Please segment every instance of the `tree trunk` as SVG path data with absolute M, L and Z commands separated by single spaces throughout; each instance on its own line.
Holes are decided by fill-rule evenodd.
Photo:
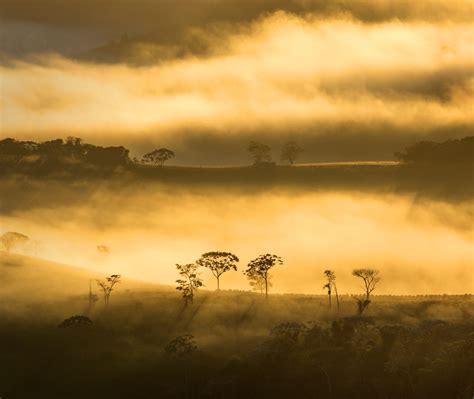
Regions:
M 220 289 L 220 281 L 219 277 L 216 277 L 217 281 L 217 290 L 219 293 Z
M 266 275 L 265 277 L 265 292 L 266 300 L 268 300 L 268 283 Z
M 334 285 L 336 298 L 337 304 L 337 309 L 339 312 L 340 308 L 339 299 L 338 294 L 337 287 L 338 286 Z
M 331 291 L 329 288 L 328 293 L 328 299 L 329 303 L 329 307 L 330 309 L 332 305 L 331 296 Z

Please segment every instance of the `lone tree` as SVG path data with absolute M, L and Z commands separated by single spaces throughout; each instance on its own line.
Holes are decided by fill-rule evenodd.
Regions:
M 16 246 L 25 244 L 30 240 L 27 236 L 20 233 L 14 232 L 7 232 L 0 236 L 0 241 L 3 246 L 7 252 L 9 252 L 16 247 Z
M 339 309 L 339 301 L 336 283 L 336 277 L 334 272 L 330 270 L 326 270 L 325 269 L 324 274 L 327 280 L 327 282 L 323 287 L 323 289 L 327 289 L 328 295 L 329 306 L 331 309 L 332 303 L 332 289 L 334 288 L 335 293 L 336 297 L 338 311 Z
M 192 303 L 194 298 L 194 294 L 197 289 L 203 286 L 202 280 L 197 273 L 198 265 L 194 264 L 186 264 L 182 265 L 176 264 L 177 269 L 182 278 L 177 280 L 178 286 L 175 288 L 180 291 L 181 291 L 186 305 L 190 302 Z
M 118 283 L 120 282 L 121 276 L 122 275 L 115 274 L 106 278 L 106 280 L 96 280 L 98 285 L 99 285 L 103 292 L 105 305 L 108 306 L 109 304 L 111 292 L 113 291 L 113 287 Z
M 265 291 L 265 296 L 268 300 L 268 290 L 269 272 L 274 266 L 283 264 L 282 258 L 276 255 L 269 254 L 265 254 L 259 256 L 255 259 L 249 262 L 247 268 L 243 273 L 250 279 L 256 279 L 260 278 L 264 281 Z
M 217 291 L 220 291 L 220 276 L 224 273 L 230 270 L 237 271 L 237 267 L 236 263 L 239 262 L 239 258 L 235 255 L 229 252 L 221 252 L 218 251 L 214 252 L 208 252 L 203 254 L 200 259 L 196 260 L 197 265 L 210 269 L 213 275 L 217 281 Z
M 271 149 L 268 145 L 260 143 L 253 141 L 251 141 L 247 149 L 250 153 L 252 158 L 254 159 L 254 163 L 255 165 L 266 162 L 270 162 L 271 160 Z
M 360 269 L 354 269 L 352 273 L 353 276 L 363 279 L 365 290 L 365 297 L 360 298 L 353 296 L 357 302 L 358 306 L 358 312 L 360 316 L 371 302 L 370 299 L 370 295 L 375 289 L 377 284 L 380 280 L 379 271 L 375 269 L 362 268 Z
M 171 150 L 165 148 L 161 148 L 153 151 L 144 155 L 142 159 L 142 162 L 146 164 L 155 164 L 161 166 L 167 161 L 175 156 L 175 153 Z
M 290 141 L 285 144 L 282 148 L 281 153 L 281 161 L 286 161 L 293 165 L 296 160 L 301 153 L 305 151 L 295 142 L 293 141 Z

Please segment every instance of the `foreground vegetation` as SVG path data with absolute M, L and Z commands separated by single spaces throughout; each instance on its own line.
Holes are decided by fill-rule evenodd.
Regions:
M 89 316 L 91 324 L 59 328 L 62 318 L 85 305 L 86 296 L 66 299 L 50 303 L 33 304 L 20 315 L 1 316 L 0 337 L 3 363 L 0 369 L 0 394 L 7 398 L 242 398 L 429 398 L 471 398 L 474 378 L 474 338 L 473 303 L 471 297 L 440 297 L 424 298 L 378 297 L 365 318 L 353 318 L 354 306 L 352 299 L 341 295 L 341 310 L 338 314 L 328 309 L 324 297 L 272 295 L 267 303 L 257 294 L 238 292 L 204 293 L 196 299 L 194 305 L 186 307 L 175 293 L 163 291 L 147 292 L 118 292 L 114 300 L 107 309 L 99 306 Z
M 259 398 L 471 398 L 474 387 L 474 304 L 472 296 L 421 296 L 415 297 L 375 296 L 364 317 L 355 317 L 357 305 L 351 296 L 338 294 L 338 306 L 329 307 L 327 296 L 283 295 L 270 294 L 267 301 L 263 294 L 235 291 L 210 292 L 203 290 L 195 298 L 192 306 L 187 306 L 175 289 L 130 284 L 126 279 L 114 288 L 113 300 L 107 306 L 102 299 L 91 307 L 87 293 L 88 273 L 36 262 L 31 258 L 7 255 L 0 264 L 0 274 L 5 284 L 0 285 L 0 349 L 3 361 L 0 367 L 0 395 L 5 398 Z M 63 272 L 56 282 L 50 274 L 57 276 Z

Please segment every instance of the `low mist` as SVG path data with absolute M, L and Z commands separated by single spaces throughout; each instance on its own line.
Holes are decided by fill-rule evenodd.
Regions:
M 222 289 L 250 289 L 242 272 L 249 260 L 263 253 L 276 253 L 284 259 L 284 266 L 275 268 L 272 292 L 322 294 L 323 271 L 329 267 L 337 273 L 340 293 L 357 293 L 361 288 L 350 270 L 359 267 L 372 267 L 381 270 L 382 280 L 376 293 L 383 294 L 465 293 L 472 292 L 472 201 L 452 203 L 422 199 L 409 195 L 362 193 L 347 191 L 268 190 L 250 191 L 233 187 L 229 189 L 202 186 L 187 189 L 181 186 L 146 183 L 130 183 L 126 189 L 107 184 L 93 188 L 81 183 L 61 189 L 59 183 L 37 184 L 34 195 L 26 200 L 29 206 L 25 208 L 19 195 L 16 206 L 4 212 L 0 218 L 0 231 L 17 231 L 27 235 L 36 242 L 34 246 L 23 250 L 26 254 L 66 264 L 84 267 L 103 275 L 118 273 L 126 278 L 171 285 L 177 278 L 175 263 L 192 263 L 204 252 L 216 250 L 233 252 L 240 257 L 240 271 L 226 273 L 221 282 Z M 206 289 L 215 290 L 215 279 L 203 271 Z M 106 245 L 110 250 L 109 255 L 98 252 L 97 245 Z

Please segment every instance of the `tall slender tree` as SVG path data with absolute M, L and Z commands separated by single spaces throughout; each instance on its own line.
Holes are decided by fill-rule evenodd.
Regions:
M 332 303 L 332 289 L 334 288 L 335 293 L 337 302 L 337 307 L 339 311 L 339 300 L 337 290 L 336 281 L 336 277 L 334 272 L 330 270 L 326 270 L 325 269 L 324 274 L 327 280 L 327 283 L 322 288 L 327 289 L 329 306 L 331 309 Z
M 324 274 L 327 280 L 327 282 L 323 287 L 323 289 L 327 289 L 328 296 L 328 300 L 329 308 L 331 308 L 332 304 L 332 298 L 331 298 L 333 282 L 334 277 L 334 273 L 330 270 L 326 270 L 325 269 Z
M 247 266 L 247 269 L 243 272 L 246 276 L 253 279 L 260 278 L 264 281 L 265 287 L 265 296 L 268 300 L 268 290 L 269 272 L 274 266 L 283 264 L 281 257 L 271 254 L 265 254 L 259 256 L 253 260 L 251 260 Z
M 97 280 L 97 283 L 102 290 L 103 292 L 105 305 L 108 306 L 110 302 L 110 297 L 115 285 L 121 282 L 121 275 L 115 274 L 108 277 L 104 280 Z

